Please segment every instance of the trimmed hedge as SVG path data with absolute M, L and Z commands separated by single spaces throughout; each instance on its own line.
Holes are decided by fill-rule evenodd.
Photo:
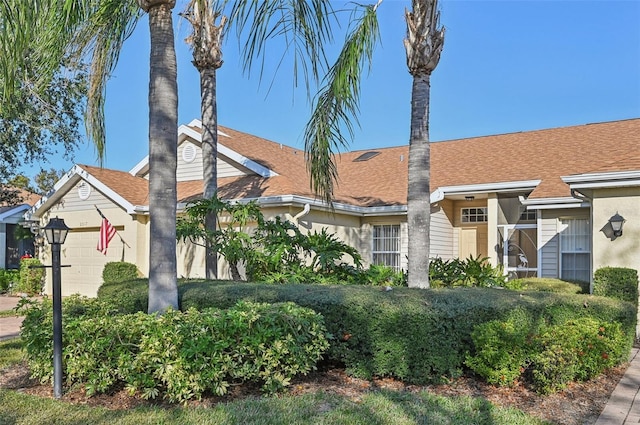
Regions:
M 115 283 L 130 280 L 136 279 L 139 275 L 138 270 L 136 265 L 131 263 L 125 262 L 109 262 L 105 264 L 103 269 L 102 276 L 103 282 L 108 283 Z
M 505 289 L 549 292 L 566 293 L 574 294 L 589 293 L 588 288 L 585 289 L 581 284 L 564 281 L 559 279 L 531 277 L 529 278 L 524 278 L 512 279 L 505 284 Z
M 204 281 L 181 281 L 179 285 L 179 298 L 181 309 L 229 308 L 239 300 L 271 303 L 289 301 L 310 308 L 323 315 L 328 330 L 333 336 L 327 356 L 331 361 L 343 363 L 350 374 L 360 377 L 391 376 L 416 384 L 442 381 L 459 375 L 463 372 L 465 358 L 473 344 L 471 335 L 476 325 L 505 317 L 515 308 L 526 310 L 530 315 L 553 325 L 588 316 L 600 321 L 620 323 L 630 345 L 635 334 L 636 314 L 634 305 L 607 298 L 582 295 L 535 292 L 522 293 L 500 289 L 480 288 L 467 288 L 423 290 L 408 288 L 397 288 L 387 291 L 378 287 L 331 285 L 271 285 L 244 283 L 239 284 Z M 120 285 L 104 285 L 98 296 L 110 298 L 120 305 L 146 305 L 147 287 L 140 280 Z
M 599 295 L 618 299 L 631 302 L 638 306 L 638 273 L 635 269 L 615 267 L 605 267 L 599 269 L 594 273 L 593 290 L 594 295 Z

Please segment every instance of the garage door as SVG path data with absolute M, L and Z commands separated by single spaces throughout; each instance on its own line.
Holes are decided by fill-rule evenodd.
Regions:
M 86 296 L 93 297 L 97 295 L 97 291 L 102 282 L 102 272 L 106 262 L 121 261 L 123 252 L 123 244 L 117 235 L 110 241 L 106 256 L 96 249 L 99 237 L 99 227 L 94 228 L 74 229 L 69 233 L 65 242 L 61 247 L 61 263 L 71 267 L 64 267 L 61 274 L 62 280 L 62 296 L 78 293 Z M 114 226 L 120 232 L 124 230 L 124 226 Z

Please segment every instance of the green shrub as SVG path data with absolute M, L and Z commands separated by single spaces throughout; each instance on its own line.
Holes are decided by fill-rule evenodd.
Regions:
M 16 284 L 19 280 L 20 274 L 19 270 L 14 270 L 0 269 L 0 293 L 8 291 L 11 286 Z
M 504 286 L 506 281 L 506 277 L 501 266 L 493 267 L 487 259 L 479 257 L 475 258 L 471 256 L 465 260 L 456 258 L 445 261 L 438 257 L 430 260 L 429 271 L 429 278 L 433 287 L 453 287 L 457 286 L 480 287 L 489 287 Z
M 542 291 L 547 292 L 570 293 L 575 294 L 586 293 L 580 284 L 564 281 L 559 279 L 530 277 L 531 278 L 524 278 L 514 279 L 506 282 L 504 286 L 505 288 L 515 290 Z
M 371 285 L 376 286 L 407 286 L 407 273 L 403 270 L 397 271 L 393 268 L 388 266 L 372 264 L 365 272 L 366 282 Z
M 148 279 L 144 278 L 123 282 L 118 282 L 104 283 L 99 287 L 97 295 L 99 299 L 105 299 L 111 301 L 113 305 L 117 305 L 118 312 L 123 314 L 139 312 L 147 312 L 148 308 Z
M 571 320 L 561 324 L 549 325 L 543 321 L 537 321 L 528 312 L 516 310 L 505 319 L 492 321 L 478 325 L 472 333 L 475 350 L 475 354 L 467 357 L 466 365 L 493 385 L 512 385 L 517 379 L 523 379 L 539 393 L 548 394 L 564 388 L 569 381 L 591 379 L 606 369 L 621 363 L 625 360 L 630 348 L 630 339 L 623 331 L 619 323 L 598 320 L 587 317 Z
M 134 264 L 126 262 L 107 262 L 104 267 L 102 274 L 102 278 L 104 283 L 108 283 L 121 282 L 129 280 L 133 280 L 139 277 L 137 266 Z
M 242 302 L 227 310 L 207 309 L 201 312 L 191 309 L 185 313 L 170 311 L 161 316 L 149 315 L 140 312 L 132 315 L 117 315 L 110 303 L 78 297 L 71 297 L 63 301 L 64 330 L 63 353 L 67 384 L 84 384 L 88 394 L 108 391 L 119 383 L 124 383 L 131 392 L 140 392 L 144 398 L 154 398 L 161 394 L 172 402 L 181 402 L 200 397 L 205 390 L 223 396 L 231 384 L 237 382 L 251 382 L 261 384 L 264 392 L 273 393 L 288 385 L 294 376 L 306 373 L 313 369 L 328 345 L 322 317 L 311 310 L 288 302 L 273 305 Z M 29 303 L 22 333 L 33 376 L 44 382 L 52 379 L 52 321 L 51 304 L 48 299 L 41 303 Z
M 25 293 L 29 295 L 37 295 L 41 294 L 44 288 L 45 269 L 41 267 L 42 263 L 37 258 L 27 258 L 21 259 L 20 263 L 19 280 L 12 290 L 15 293 Z
M 638 305 L 638 272 L 634 269 L 614 267 L 605 267 L 599 269 L 594 273 L 593 290 L 594 294 L 628 301 Z
M 538 320 L 554 325 L 583 317 L 591 317 L 602 322 L 620 322 L 630 350 L 635 334 L 636 310 L 632 304 L 612 299 L 587 295 L 541 292 L 520 292 L 486 288 L 420 289 L 396 287 L 389 291 L 380 287 L 357 285 L 272 285 L 196 280 L 181 281 L 178 286 L 181 309 L 230 308 L 239 300 L 272 303 L 290 301 L 312 309 L 323 315 L 328 331 L 333 337 L 327 356 L 330 361 L 344 364 L 350 374 L 365 378 L 373 376 L 391 376 L 416 384 L 442 381 L 462 373 L 465 359 L 473 342 L 471 335 L 476 325 L 493 320 L 505 320 L 513 309 L 522 309 Z M 122 292 L 129 291 L 129 305 L 139 305 L 146 310 L 147 287 L 141 279 L 131 290 L 131 284 L 111 285 L 109 292 L 101 291 L 98 296 L 120 301 Z
M 512 386 L 526 368 L 531 355 L 532 347 L 532 340 L 539 331 L 540 323 L 526 310 L 519 308 L 510 312 L 505 320 L 495 320 L 483 323 L 475 327 L 472 333 L 472 337 L 476 355 L 468 355 L 465 364 L 491 384 L 503 386 Z
M 626 361 L 630 347 L 619 323 L 600 322 L 591 318 L 583 318 L 569 321 L 562 325 L 551 326 L 538 337 L 539 348 L 531 360 L 531 380 L 536 391 L 545 394 L 561 390 L 571 381 L 592 379 L 606 369 Z
M 25 316 L 21 329 L 21 336 L 25 344 L 25 350 L 32 376 L 44 383 L 52 380 L 53 372 L 51 359 L 53 355 L 53 313 L 52 300 L 46 296 L 40 303 L 26 299 L 22 300 L 18 307 L 19 311 Z M 85 318 L 102 317 L 108 318 L 114 315 L 115 309 L 109 301 L 94 299 L 74 295 L 63 299 L 62 306 L 63 327 L 67 326 Z M 70 332 L 63 331 L 63 347 L 70 347 Z M 90 338 L 86 339 L 82 343 L 89 342 Z

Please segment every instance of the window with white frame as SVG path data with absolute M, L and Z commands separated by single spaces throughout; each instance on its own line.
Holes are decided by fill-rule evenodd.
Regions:
M 591 236 L 589 219 L 564 219 L 561 221 L 563 229 L 560 233 L 561 255 L 561 279 L 575 281 L 589 282 L 591 277 L 590 262 L 590 240 Z
M 373 225 L 373 238 L 372 263 L 378 265 L 383 265 L 391 267 L 396 270 L 400 270 L 400 225 Z
M 474 207 L 472 208 L 461 208 L 461 223 L 470 223 L 487 222 L 487 207 Z

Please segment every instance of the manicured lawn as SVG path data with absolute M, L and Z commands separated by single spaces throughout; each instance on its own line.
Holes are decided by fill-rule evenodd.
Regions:
M 485 400 L 468 398 L 448 398 L 433 396 L 423 392 L 414 394 L 385 391 L 366 394 L 358 404 L 342 397 L 318 393 L 293 397 L 265 398 L 246 400 L 217 405 L 213 408 L 140 408 L 124 411 L 116 411 L 100 408 L 76 405 L 25 395 L 14 391 L 0 390 L 0 423 L 21 424 L 123 424 L 254 424 L 258 425 L 303 424 L 376 424 L 380 425 L 439 424 L 544 424 L 540 420 L 529 417 L 519 411 L 495 408 Z

